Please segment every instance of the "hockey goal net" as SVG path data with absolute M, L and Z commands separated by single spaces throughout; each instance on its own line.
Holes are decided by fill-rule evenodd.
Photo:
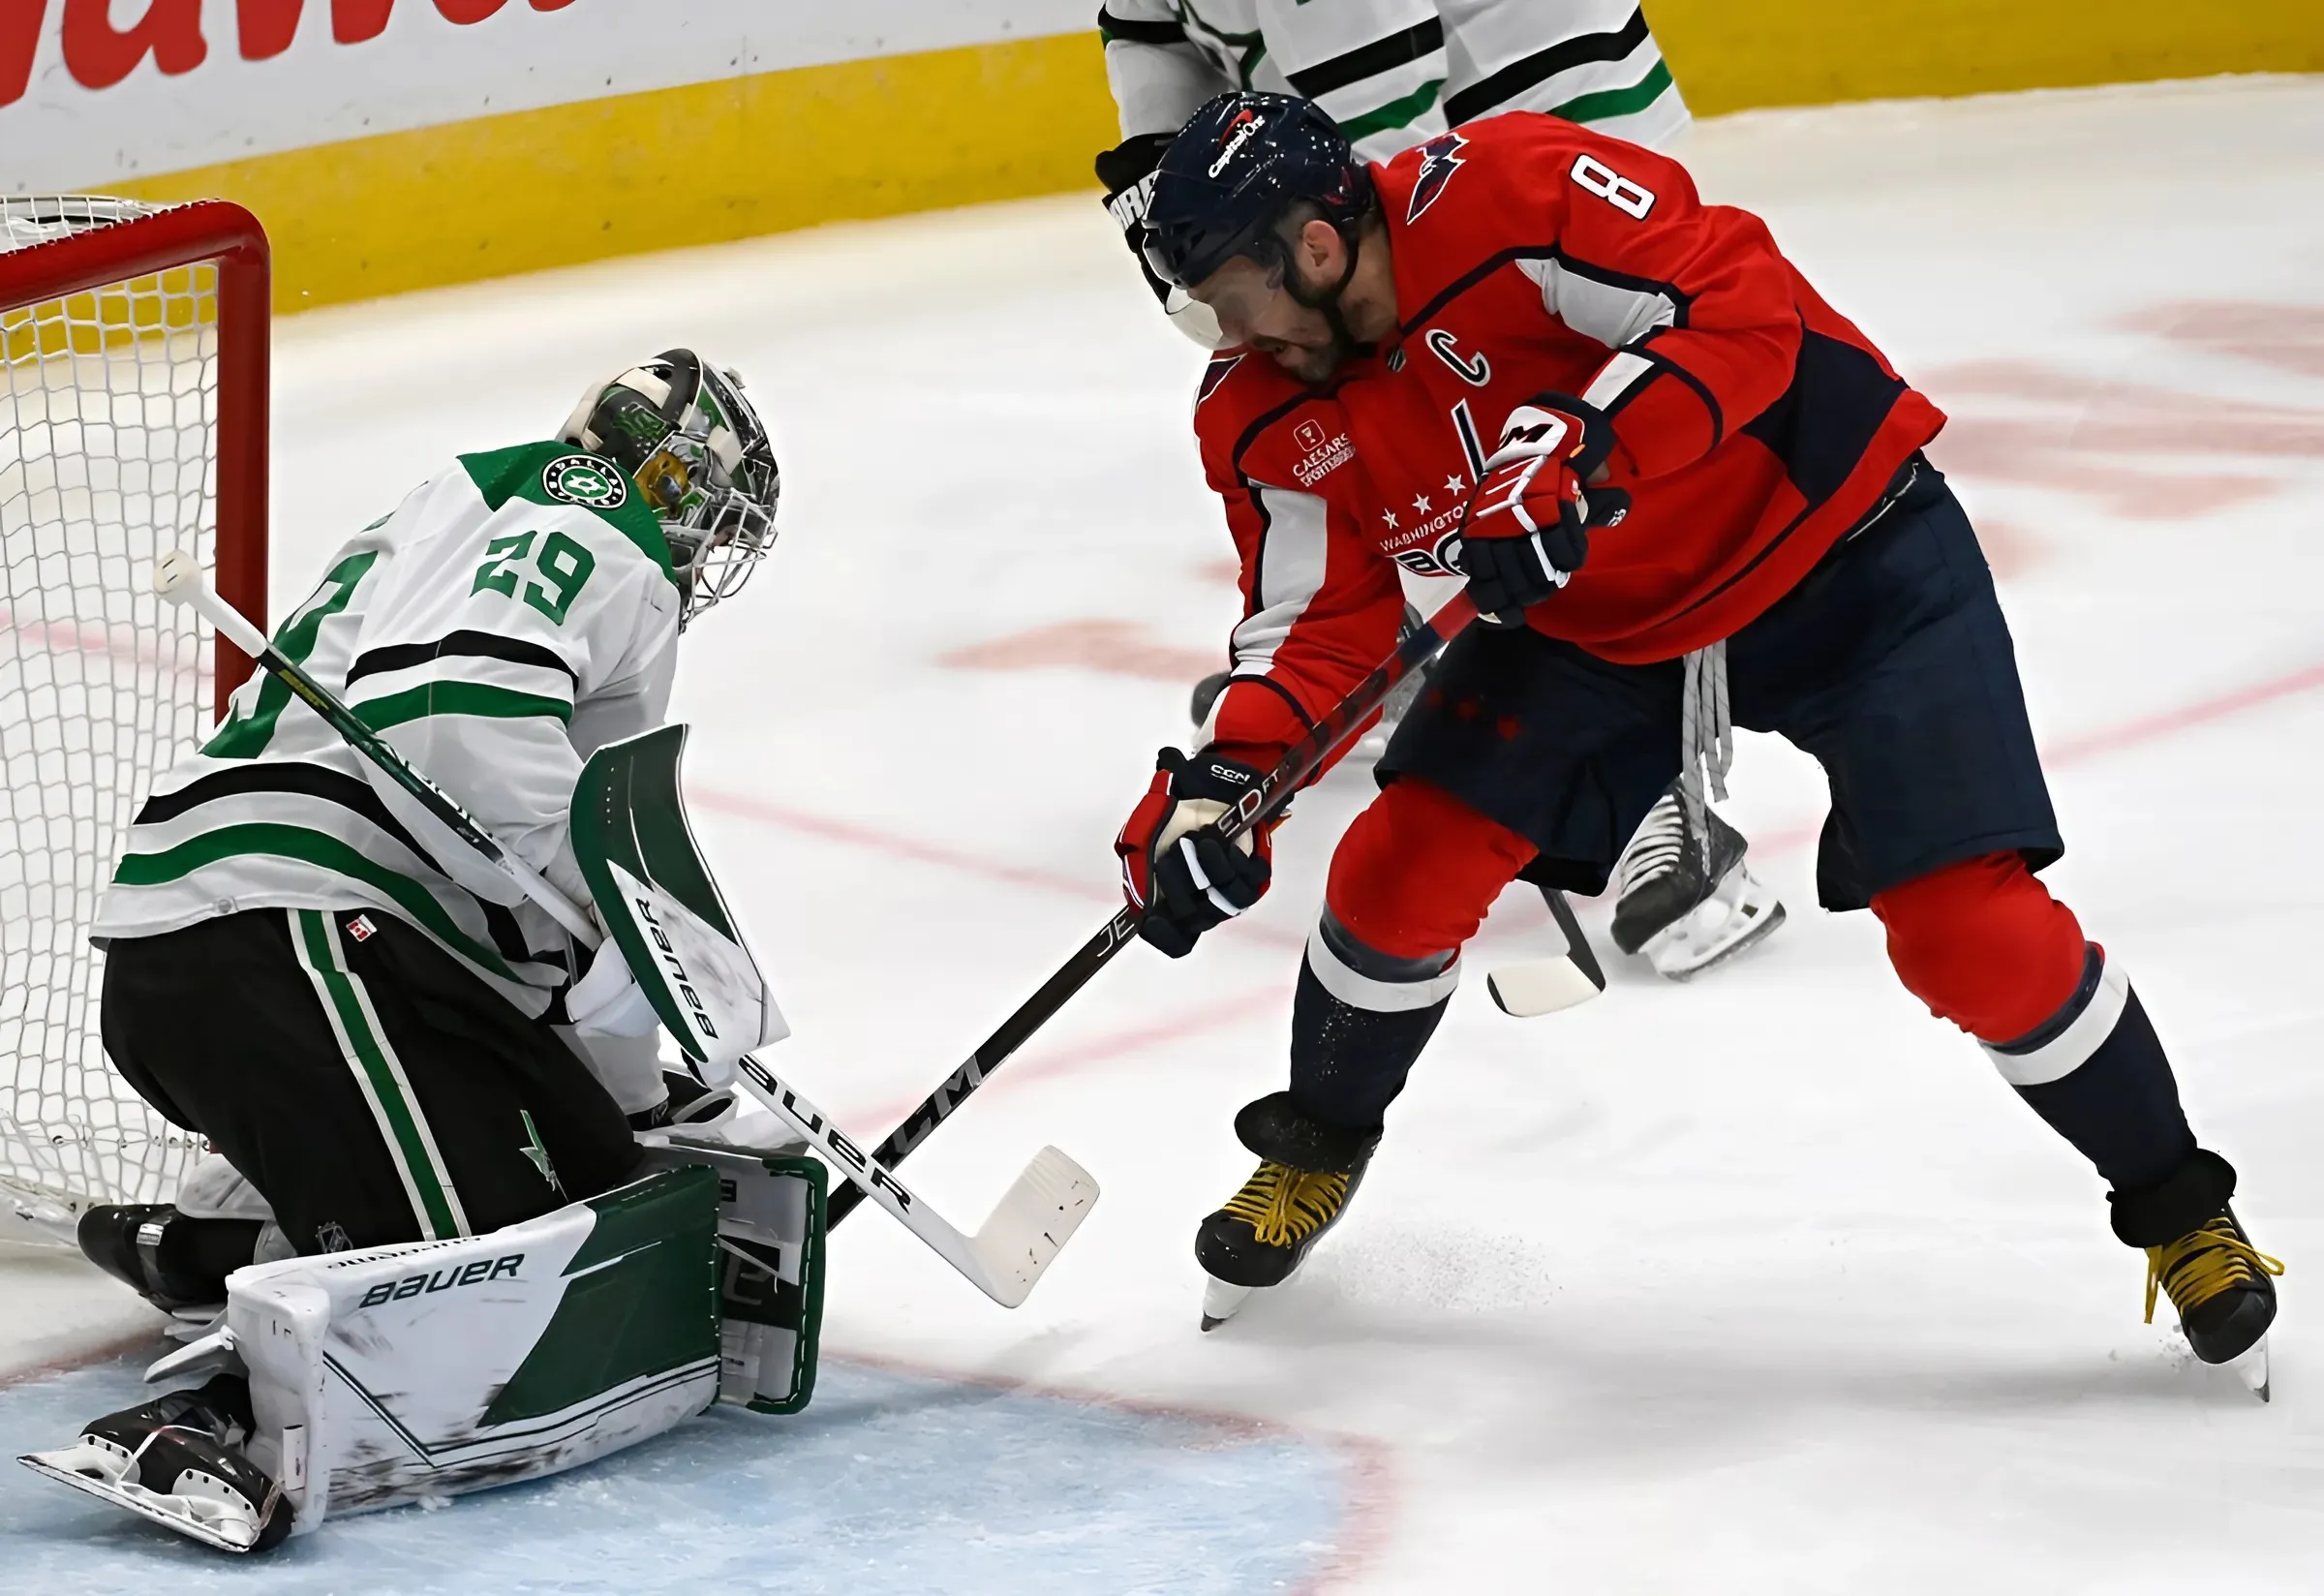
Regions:
M 169 548 L 195 548 L 228 602 L 263 622 L 269 270 L 265 235 L 246 210 L 218 201 L 163 207 L 102 198 L 0 198 L 0 1210 L 56 1232 L 89 1202 L 165 1201 L 199 1146 L 138 1098 L 108 1068 L 98 1027 L 102 960 L 87 935 L 130 821 L 158 773 L 199 741 L 249 663 L 229 645 L 211 643 L 192 610 L 160 603 L 149 589 L 154 558 Z

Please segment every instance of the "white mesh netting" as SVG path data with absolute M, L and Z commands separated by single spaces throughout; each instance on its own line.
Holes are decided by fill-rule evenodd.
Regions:
M 198 742 L 211 724 L 209 660 L 192 611 L 162 604 L 148 587 L 155 555 L 172 547 L 196 548 L 211 566 L 217 411 L 216 270 L 205 263 L 59 300 L 0 308 L 0 540 L 5 546 L 5 587 L 0 596 L 0 1211 L 31 1194 L 53 1219 L 90 1201 L 161 1201 L 171 1192 L 198 1146 L 140 1101 L 109 1069 L 98 1031 L 102 958 L 86 936 L 131 818 L 158 774 Z M 20 250 L 68 232 L 127 223 L 154 208 L 115 200 L 0 199 L 0 253 Z

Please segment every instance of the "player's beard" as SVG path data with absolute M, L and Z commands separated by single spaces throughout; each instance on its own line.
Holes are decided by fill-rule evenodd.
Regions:
M 1352 359 L 1370 355 L 1375 346 L 1355 336 L 1341 310 L 1341 297 L 1356 269 L 1357 250 L 1352 242 L 1345 268 L 1336 284 L 1323 285 L 1306 280 L 1295 264 L 1285 278 L 1285 290 L 1295 301 L 1320 319 L 1329 336 L 1325 343 L 1287 344 L 1286 351 L 1297 352 L 1297 359 L 1287 360 L 1278 354 L 1278 363 L 1300 381 L 1312 385 L 1326 383 Z
M 1319 385 L 1330 381 L 1356 352 L 1353 342 L 1344 335 L 1344 328 L 1330 326 L 1327 321 L 1328 340 L 1319 344 L 1277 342 L 1269 352 L 1271 358 L 1298 381 L 1310 385 Z

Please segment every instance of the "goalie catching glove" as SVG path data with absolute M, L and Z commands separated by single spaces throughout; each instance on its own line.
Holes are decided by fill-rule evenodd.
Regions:
M 1124 892 L 1130 906 L 1140 914 L 1139 935 L 1173 959 L 1186 956 L 1203 933 L 1251 907 L 1266 891 L 1272 874 L 1268 825 L 1252 829 L 1229 843 L 1218 834 L 1217 823 L 1263 777 L 1258 770 L 1207 751 L 1190 755 L 1166 748 L 1158 754 L 1156 778 L 1116 839 L 1116 850 L 1122 862 Z
M 1616 525 L 1627 512 L 1629 497 L 1617 488 L 1585 493 L 1585 480 L 1602 462 L 1609 443 L 1594 434 L 1580 403 L 1549 395 L 1513 410 L 1470 501 L 1457 561 L 1478 612 L 1506 625 L 1521 625 L 1524 609 L 1546 600 L 1566 585 L 1587 559 L 1589 527 Z

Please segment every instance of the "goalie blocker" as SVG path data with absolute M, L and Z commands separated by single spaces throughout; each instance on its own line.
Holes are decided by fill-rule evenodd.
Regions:
M 36 1471 L 225 1551 L 264 1550 L 336 1517 L 559 1473 L 662 1433 L 721 1398 L 762 1412 L 794 1413 L 811 1396 L 822 1298 L 823 1168 L 808 1157 L 715 1146 L 659 1133 L 646 1139 L 651 1175 L 615 1190 L 490 1234 L 257 1265 L 230 1275 L 223 1326 L 149 1369 L 147 1380 L 180 1378 L 201 1385 L 91 1423 L 72 1445 L 20 1459 Z

